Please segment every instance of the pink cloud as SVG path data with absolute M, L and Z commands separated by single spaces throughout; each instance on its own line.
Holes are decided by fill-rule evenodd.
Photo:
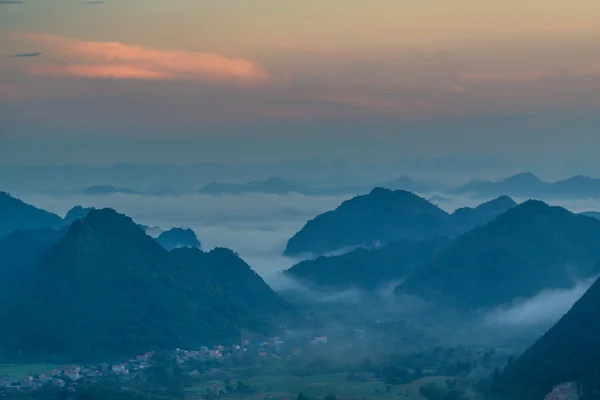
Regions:
M 45 48 L 44 54 L 61 61 L 52 65 L 42 65 L 38 64 L 29 67 L 29 72 L 38 75 L 125 79 L 160 80 L 185 80 L 204 79 L 235 82 L 241 84 L 252 84 L 266 81 L 269 77 L 268 73 L 252 61 L 242 58 L 233 58 L 214 53 L 162 50 L 146 47 L 115 42 L 101 42 L 83 41 L 49 35 L 24 35 L 25 40 L 32 41 Z
M 464 87 L 459 85 L 454 85 L 450 90 L 451 92 L 456 93 L 463 93 L 467 91 L 468 90 Z

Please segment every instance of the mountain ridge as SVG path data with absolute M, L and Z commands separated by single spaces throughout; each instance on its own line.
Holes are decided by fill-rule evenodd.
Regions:
M 34 230 L 46 228 L 59 229 L 63 226 L 63 219 L 57 215 L 38 208 L 12 196 L 9 193 L 0 191 L 0 236 L 10 233 L 17 230 Z
M 533 174 L 528 172 L 523 172 L 506 178 L 499 181 L 472 181 L 463 186 L 451 191 L 455 194 L 472 194 L 478 196 L 493 196 L 504 195 L 520 197 L 538 198 L 542 197 L 573 198 L 596 197 L 600 197 L 600 179 L 579 175 L 575 175 L 565 179 L 552 182 L 544 181 Z
M 600 242 L 596 241 L 600 234 L 600 221 L 587 217 L 574 214 L 560 207 L 552 207 L 540 201 L 531 200 L 509 210 L 487 224 L 474 229 L 457 238 L 452 245 L 441 251 L 426 265 L 419 269 L 395 289 L 398 295 L 407 294 L 420 297 L 427 301 L 439 303 L 465 311 L 499 306 L 520 298 L 531 297 L 544 289 L 555 288 L 568 288 L 573 282 L 572 277 L 587 278 L 597 273 L 600 259 Z
M 86 360 L 109 356 L 122 357 L 153 349 L 172 349 L 178 347 L 196 348 L 202 345 L 236 339 L 241 328 L 261 332 L 269 327 L 260 313 L 233 303 L 215 286 L 198 274 L 176 263 L 170 254 L 128 217 L 109 209 L 91 211 L 87 216 L 72 223 L 60 240 L 45 253 L 33 272 L 17 292 L 14 304 L 5 314 L 0 325 L 0 340 L 8 354 L 20 354 L 24 358 L 56 360 L 64 358 Z

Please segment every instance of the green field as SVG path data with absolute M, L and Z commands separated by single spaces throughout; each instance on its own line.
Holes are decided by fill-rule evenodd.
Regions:
M 0 364 L 0 378 L 7 377 L 12 379 L 16 379 L 25 376 L 37 374 L 42 374 L 52 370 L 56 367 L 55 365 L 43 364 Z
M 347 374 L 331 374 L 305 377 L 299 377 L 288 375 L 267 375 L 244 380 L 244 384 L 255 386 L 258 390 L 257 394 L 246 396 L 242 398 L 257 400 L 289 398 L 295 400 L 300 392 L 304 393 L 309 398 L 317 396 L 336 395 L 352 399 L 362 398 L 384 400 L 398 399 L 400 397 L 408 399 L 421 400 L 426 399 L 419 394 L 419 387 L 427 383 L 438 382 L 443 385 L 447 377 L 426 377 L 405 385 L 391 385 L 389 391 L 383 382 L 375 380 L 370 380 L 363 382 L 347 381 Z M 206 389 L 215 384 L 222 384 L 222 381 L 210 381 L 200 383 L 191 387 L 190 392 L 200 395 L 205 393 Z M 240 396 L 231 396 L 226 395 L 218 397 L 223 399 L 232 398 L 240 398 Z

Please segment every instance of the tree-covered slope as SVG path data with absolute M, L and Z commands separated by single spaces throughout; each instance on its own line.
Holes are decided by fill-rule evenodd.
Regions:
M 48 228 L 34 231 L 15 231 L 0 238 L 0 314 L 7 309 L 8 305 L 13 301 L 13 297 L 24 281 L 33 271 L 41 259 L 44 253 L 56 243 L 60 239 L 61 232 Z
M 318 285 L 335 288 L 359 287 L 365 289 L 374 289 L 381 285 L 405 278 L 419 266 L 430 259 L 441 249 L 449 243 L 450 239 L 442 237 L 420 241 L 412 239 L 402 239 L 388 244 L 380 248 L 360 248 L 339 256 L 321 256 L 313 260 L 304 260 L 284 272 L 290 276 L 304 280 Z
M 586 392 L 584 399 L 596 399 L 600 398 L 600 330 L 600 281 L 597 280 L 565 316 L 561 318 L 553 327 L 513 363 L 507 366 L 495 383 L 494 391 L 505 398 L 516 400 L 535 400 L 543 398 L 545 394 L 550 392 L 555 385 L 567 382 L 576 382 L 582 385 Z
M 416 295 L 426 300 L 464 310 L 492 307 L 519 299 L 529 297 L 545 289 L 571 287 L 575 279 L 591 277 L 599 272 L 597 262 L 600 258 L 600 221 L 572 213 L 562 208 L 549 206 L 539 201 L 528 201 L 508 211 L 484 226 L 475 229 L 456 239 L 453 244 L 444 249 L 429 262 L 418 270 L 396 289 L 396 293 Z
M 502 196 L 484 203 L 474 208 L 465 207 L 455 210 L 450 217 L 451 222 L 458 232 L 466 232 L 476 227 L 484 225 L 507 211 L 517 206 L 517 203 L 508 196 Z
M 269 318 L 283 316 L 291 312 L 292 308 L 287 302 L 271 289 L 258 274 L 233 251 L 223 248 L 218 248 L 206 253 L 197 248 L 180 248 L 170 252 L 170 256 L 180 265 L 189 268 L 220 290 L 223 295 L 240 307 L 246 308 L 255 313 Z
M 67 224 L 70 224 L 79 219 L 82 219 L 86 217 L 90 212 L 94 210 L 94 208 L 93 207 L 89 207 L 75 206 L 68 211 L 64 218 L 64 222 Z
M 63 221 L 59 216 L 35 207 L 20 200 L 4 192 L 0 192 L 0 236 L 2 236 L 16 230 L 35 230 L 45 228 L 59 229 L 63 225 Z
M 215 287 L 199 276 L 178 265 L 162 247 L 129 218 L 109 209 L 91 211 L 84 219 L 75 221 L 61 239 L 46 254 L 16 295 L 15 303 L 0 322 L 0 341 L 6 353 L 11 355 L 20 354 L 23 358 L 85 360 L 126 356 L 151 349 L 196 348 L 202 344 L 223 343 L 236 338 L 242 320 L 248 329 L 261 329 L 263 322 L 234 304 Z
M 382 244 L 404 238 L 421 239 L 448 233 L 452 229 L 449 225 L 449 215 L 445 212 L 422 198 L 409 192 L 401 190 L 394 191 L 381 188 L 375 188 L 368 194 L 356 197 L 343 203 L 336 209 L 322 214 L 307 222 L 305 226 L 289 240 L 284 254 L 290 256 L 304 253 L 323 254 L 344 248 L 364 246 L 369 247 L 378 242 Z

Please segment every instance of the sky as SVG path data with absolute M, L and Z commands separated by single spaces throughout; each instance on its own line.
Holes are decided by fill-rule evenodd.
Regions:
M 595 161 L 600 139 L 600 4 L 597 0 L 423 0 L 410 2 L 397 0 L 118 0 L 91 1 L 69 0 L 0 0 L 0 164 L 152 162 L 191 163 L 200 161 L 235 162 L 265 162 L 313 157 L 361 162 L 392 161 L 398 157 L 489 156 L 512 160 Z

